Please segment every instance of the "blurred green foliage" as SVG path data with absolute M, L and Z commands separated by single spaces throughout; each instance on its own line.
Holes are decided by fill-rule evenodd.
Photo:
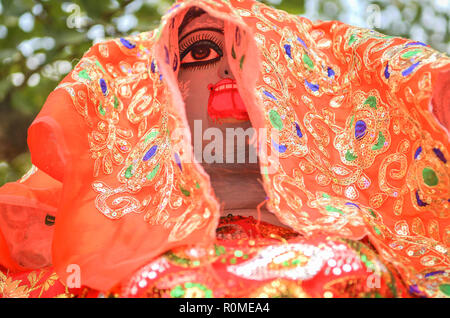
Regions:
M 168 0 L 104 0 L 100 1 L 84 0 L 59 1 L 53 0 L 0 0 L 0 184 L 18 179 L 29 169 L 31 165 L 26 143 L 27 128 L 42 107 L 48 95 L 79 60 L 83 54 L 92 44 L 102 40 L 153 29 L 158 26 L 160 18 L 174 1 Z M 368 1 L 340 0 L 262 0 L 260 1 L 295 14 L 304 14 L 307 18 L 327 20 L 336 19 L 348 23 L 356 22 L 366 27 L 371 13 L 365 10 L 371 3 L 377 5 L 381 14 L 381 24 L 373 26 L 379 31 L 391 35 L 410 37 L 427 42 L 441 51 L 450 51 L 449 38 L 450 30 L 448 4 L 449 0 L 439 0 L 440 6 L 434 5 L 435 0 L 390 0 Z M 358 3 L 359 11 L 355 10 L 355 3 Z M 386 22 L 386 18 L 395 18 Z

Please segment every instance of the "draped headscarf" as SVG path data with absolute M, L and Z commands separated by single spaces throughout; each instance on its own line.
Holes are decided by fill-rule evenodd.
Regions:
M 450 59 L 423 43 L 380 34 L 372 30 L 349 26 L 339 22 L 313 22 L 252 0 L 187 0 L 177 2 L 163 17 L 157 30 L 95 44 L 50 95 L 27 133 L 33 168 L 22 180 L 0 188 L 0 264 L 11 269 L 36 268 L 53 264 L 59 276 L 65 279 L 70 263 L 80 266 L 82 284 L 105 291 L 156 256 L 173 247 L 188 244 L 210 245 L 214 242 L 220 208 L 206 174 L 198 162 L 183 159 L 192 153 L 191 134 L 180 136 L 171 132 L 188 128 L 183 100 L 177 82 L 179 68 L 178 29 L 188 8 L 195 6 L 224 21 L 228 60 L 254 128 L 277 131 L 277 139 L 268 134 L 259 139 L 260 166 L 269 209 L 285 224 L 306 237 L 322 234 L 357 240 L 367 235 L 383 259 L 393 263 L 410 285 L 420 284 L 429 273 L 438 273 L 444 280 L 449 270 L 450 212 L 449 136 L 448 132 L 449 112 Z

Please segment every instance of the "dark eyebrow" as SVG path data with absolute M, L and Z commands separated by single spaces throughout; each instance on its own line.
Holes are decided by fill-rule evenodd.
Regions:
M 224 33 L 223 29 L 215 28 L 199 28 L 191 31 L 186 34 L 181 38 L 179 39 L 179 43 L 180 42 L 188 36 L 196 32 L 201 31 L 210 31 L 217 32 L 222 34 Z

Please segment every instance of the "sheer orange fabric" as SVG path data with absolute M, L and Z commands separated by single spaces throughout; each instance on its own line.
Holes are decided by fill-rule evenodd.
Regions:
M 425 286 L 428 273 L 439 272 L 440 285 L 448 284 L 450 227 L 449 220 L 449 166 L 448 109 L 447 88 L 449 83 L 450 59 L 422 43 L 388 36 L 336 22 L 312 22 L 251 0 L 213 1 L 178 1 L 163 18 L 159 29 L 94 45 L 50 96 L 29 130 L 29 143 L 33 163 L 43 178 L 45 173 L 52 178 L 43 182 L 55 199 L 47 210 L 57 215 L 53 231 L 44 229 L 47 241 L 52 243 L 52 263 L 63 280 L 67 275 L 66 269 L 69 264 L 80 265 L 83 284 L 96 289 L 107 290 L 164 251 L 185 244 L 213 245 L 220 209 L 206 174 L 198 163 L 188 160 L 192 153 L 190 134 L 174 134 L 179 128 L 188 131 L 184 107 L 176 78 L 179 65 L 177 30 L 187 9 L 194 5 L 225 21 L 225 35 L 231 67 L 253 126 L 275 131 L 278 137 L 259 135 L 261 170 L 270 210 L 284 223 L 300 234 L 311 236 L 323 234 L 352 239 L 368 236 L 382 258 L 394 264 L 409 285 Z M 34 195 L 24 182 L 22 191 L 17 183 L 0 189 L 8 195 L 0 197 L 2 215 L 8 215 L 8 206 L 28 207 L 29 215 L 39 212 L 42 220 L 47 211 L 39 206 L 41 198 Z M 8 225 L 1 221 L 0 264 L 17 270 L 26 263 L 18 253 Z M 13 202 L 5 198 L 12 193 L 17 196 Z

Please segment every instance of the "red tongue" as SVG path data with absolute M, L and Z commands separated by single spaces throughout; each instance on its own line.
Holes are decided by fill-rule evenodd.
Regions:
M 236 88 L 230 89 L 225 89 L 218 91 L 213 90 L 213 85 L 208 86 L 210 90 L 210 94 L 208 102 L 208 115 L 214 120 L 228 118 L 233 118 L 239 120 L 249 120 L 248 114 L 246 110 L 245 106 Z

